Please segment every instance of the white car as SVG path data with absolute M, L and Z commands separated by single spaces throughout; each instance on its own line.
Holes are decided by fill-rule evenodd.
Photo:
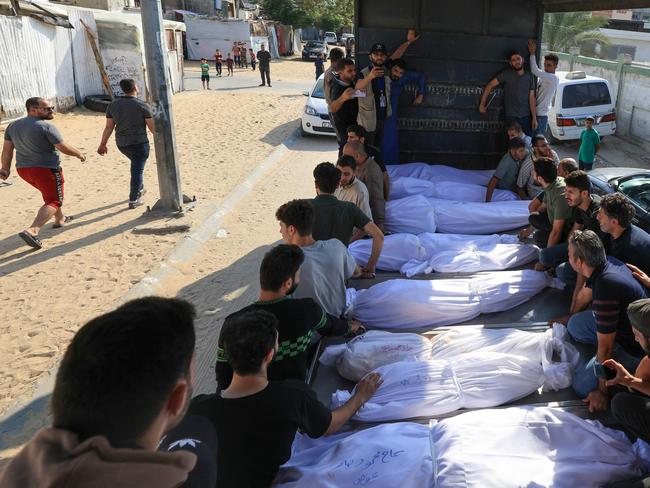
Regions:
M 337 44 L 338 40 L 338 38 L 335 32 L 325 32 L 324 37 L 324 41 L 328 44 Z
M 585 124 L 585 118 L 592 115 L 595 119 L 594 128 L 599 132 L 600 136 L 613 135 L 616 130 L 615 100 L 610 84 L 606 79 L 587 75 L 581 71 L 572 72 L 557 72 L 560 81 L 548 115 L 548 122 L 547 135 L 558 140 L 574 140 L 579 139 Z
M 324 83 L 324 75 L 321 75 L 316 81 L 314 85 L 310 91 L 304 91 L 302 94 L 308 97 L 301 119 L 301 134 L 304 136 L 319 135 L 329 135 L 334 136 L 336 135 L 330 119 L 323 89 Z

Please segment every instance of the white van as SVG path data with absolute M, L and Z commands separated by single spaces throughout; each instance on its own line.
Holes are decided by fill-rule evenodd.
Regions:
M 559 78 L 559 84 L 548 117 L 548 125 L 547 134 L 558 140 L 574 140 L 579 139 L 585 124 L 585 118 L 592 115 L 595 119 L 594 128 L 599 132 L 600 136 L 613 135 L 616 129 L 615 99 L 609 82 L 605 79 L 587 75 L 581 71 L 556 72 Z
M 324 37 L 324 41 L 328 44 L 337 44 L 338 39 L 336 33 L 334 32 L 325 32 Z

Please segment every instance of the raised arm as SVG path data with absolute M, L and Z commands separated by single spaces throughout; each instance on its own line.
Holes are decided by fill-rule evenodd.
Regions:
M 487 112 L 487 99 L 492 90 L 498 86 L 499 82 L 497 78 L 494 78 L 484 87 L 479 106 L 479 110 L 482 114 Z
M 545 77 L 549 75 L 549 74 L 540 69 L 537 63 L 536 57 L 537 45 L 536 41 L 533 39 L 528 39 L 528 46 L 530 65 L 530 69 L 533 74 L 538 77 Z
M 407 41 L 401 44 L 388 58 L 393 60 L 401 58 L 406 51 L 410 45 L 412 43 L 419 39 L 420 35 L 416 35 L 415 29 L 409 29 L 407 33 Z

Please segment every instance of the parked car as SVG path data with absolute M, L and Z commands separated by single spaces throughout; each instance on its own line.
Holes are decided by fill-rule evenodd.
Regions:
M 321 52 L 327 58 L 328 46 L 324 41 L 308 41 L 304 46 L 302 52 L 302 60 L 311 60 L 316 59 Z
M 339 46 L 345 47 L 346 45 L 347 40 L 350 39 L 353 41 L 354 41 L 354 34 L 348 33 L 342 33 L 338 43 Z
M 302 94 L 308 97 L 301 119 L 301 134 L 304 136 L 319 135 L 335 135 L 335 131 L 331 123 L 329 116 L 323 88 L 324 84 L 324 75 L 321 75 L 316 81 L 314 85 L 310 91 L 304 91 Z
M 335 32 L 325 32 L 324 37 L 324 41 L 328 44 L 332 44 L 336 45 L 338 40 L 338 38 Z
M 585 124 L 585 118 L 592 115 L 595 119 L 594 128 L 603 136 L 615 134 L 616 128 L 615 101 L 611 86 L 606 79 L 587 75 L 583 71 L 557 72 L 560 81 L 548 117 L 548 125 L 547 134 L 551 140 L 578 140 Z
M 620 167 L 608 167 L 606 168 L 598 168 L 589 172 L 589 176 L 592 184 L 594 193 L 601 195 L 617 192 L 622 194 L 634 205 L 636 212 L 634 220 L 634 224 L 640 227 L 650 234 L 650 170 L 646 170 L 638 168 Z

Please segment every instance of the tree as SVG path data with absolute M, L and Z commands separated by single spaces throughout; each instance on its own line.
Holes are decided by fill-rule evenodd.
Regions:
M 299 0 L 264 0 L 261 4 L 262 15 L 268 19 L 277 21 L 285 25 L 291 25 L 295 27 L 299 27 L 313 25 L 315 18 L 302 8 Z
M 572 12 L 570 13 L 555 13 L 545 14 L 543 28 L 543 42 L 546 43 L 548 51 L 563 52 L 568 52 L 572 46 L 582 47 L 589 44 L 599 43 L 605 45 L 609 45 L 609 39 L 597 29 L 607 24 L 608 20 L 606 17 L 594 16 L 587 12 Z
M 354 9 L 353 0 L 262 0 L 262 13 L 266 18 L 278 21 L 284 24 L 296 27 L 303 27 L 314 26 L 326 31 L 337 31 L 343 27 L 351 27 L 353 23 Z

